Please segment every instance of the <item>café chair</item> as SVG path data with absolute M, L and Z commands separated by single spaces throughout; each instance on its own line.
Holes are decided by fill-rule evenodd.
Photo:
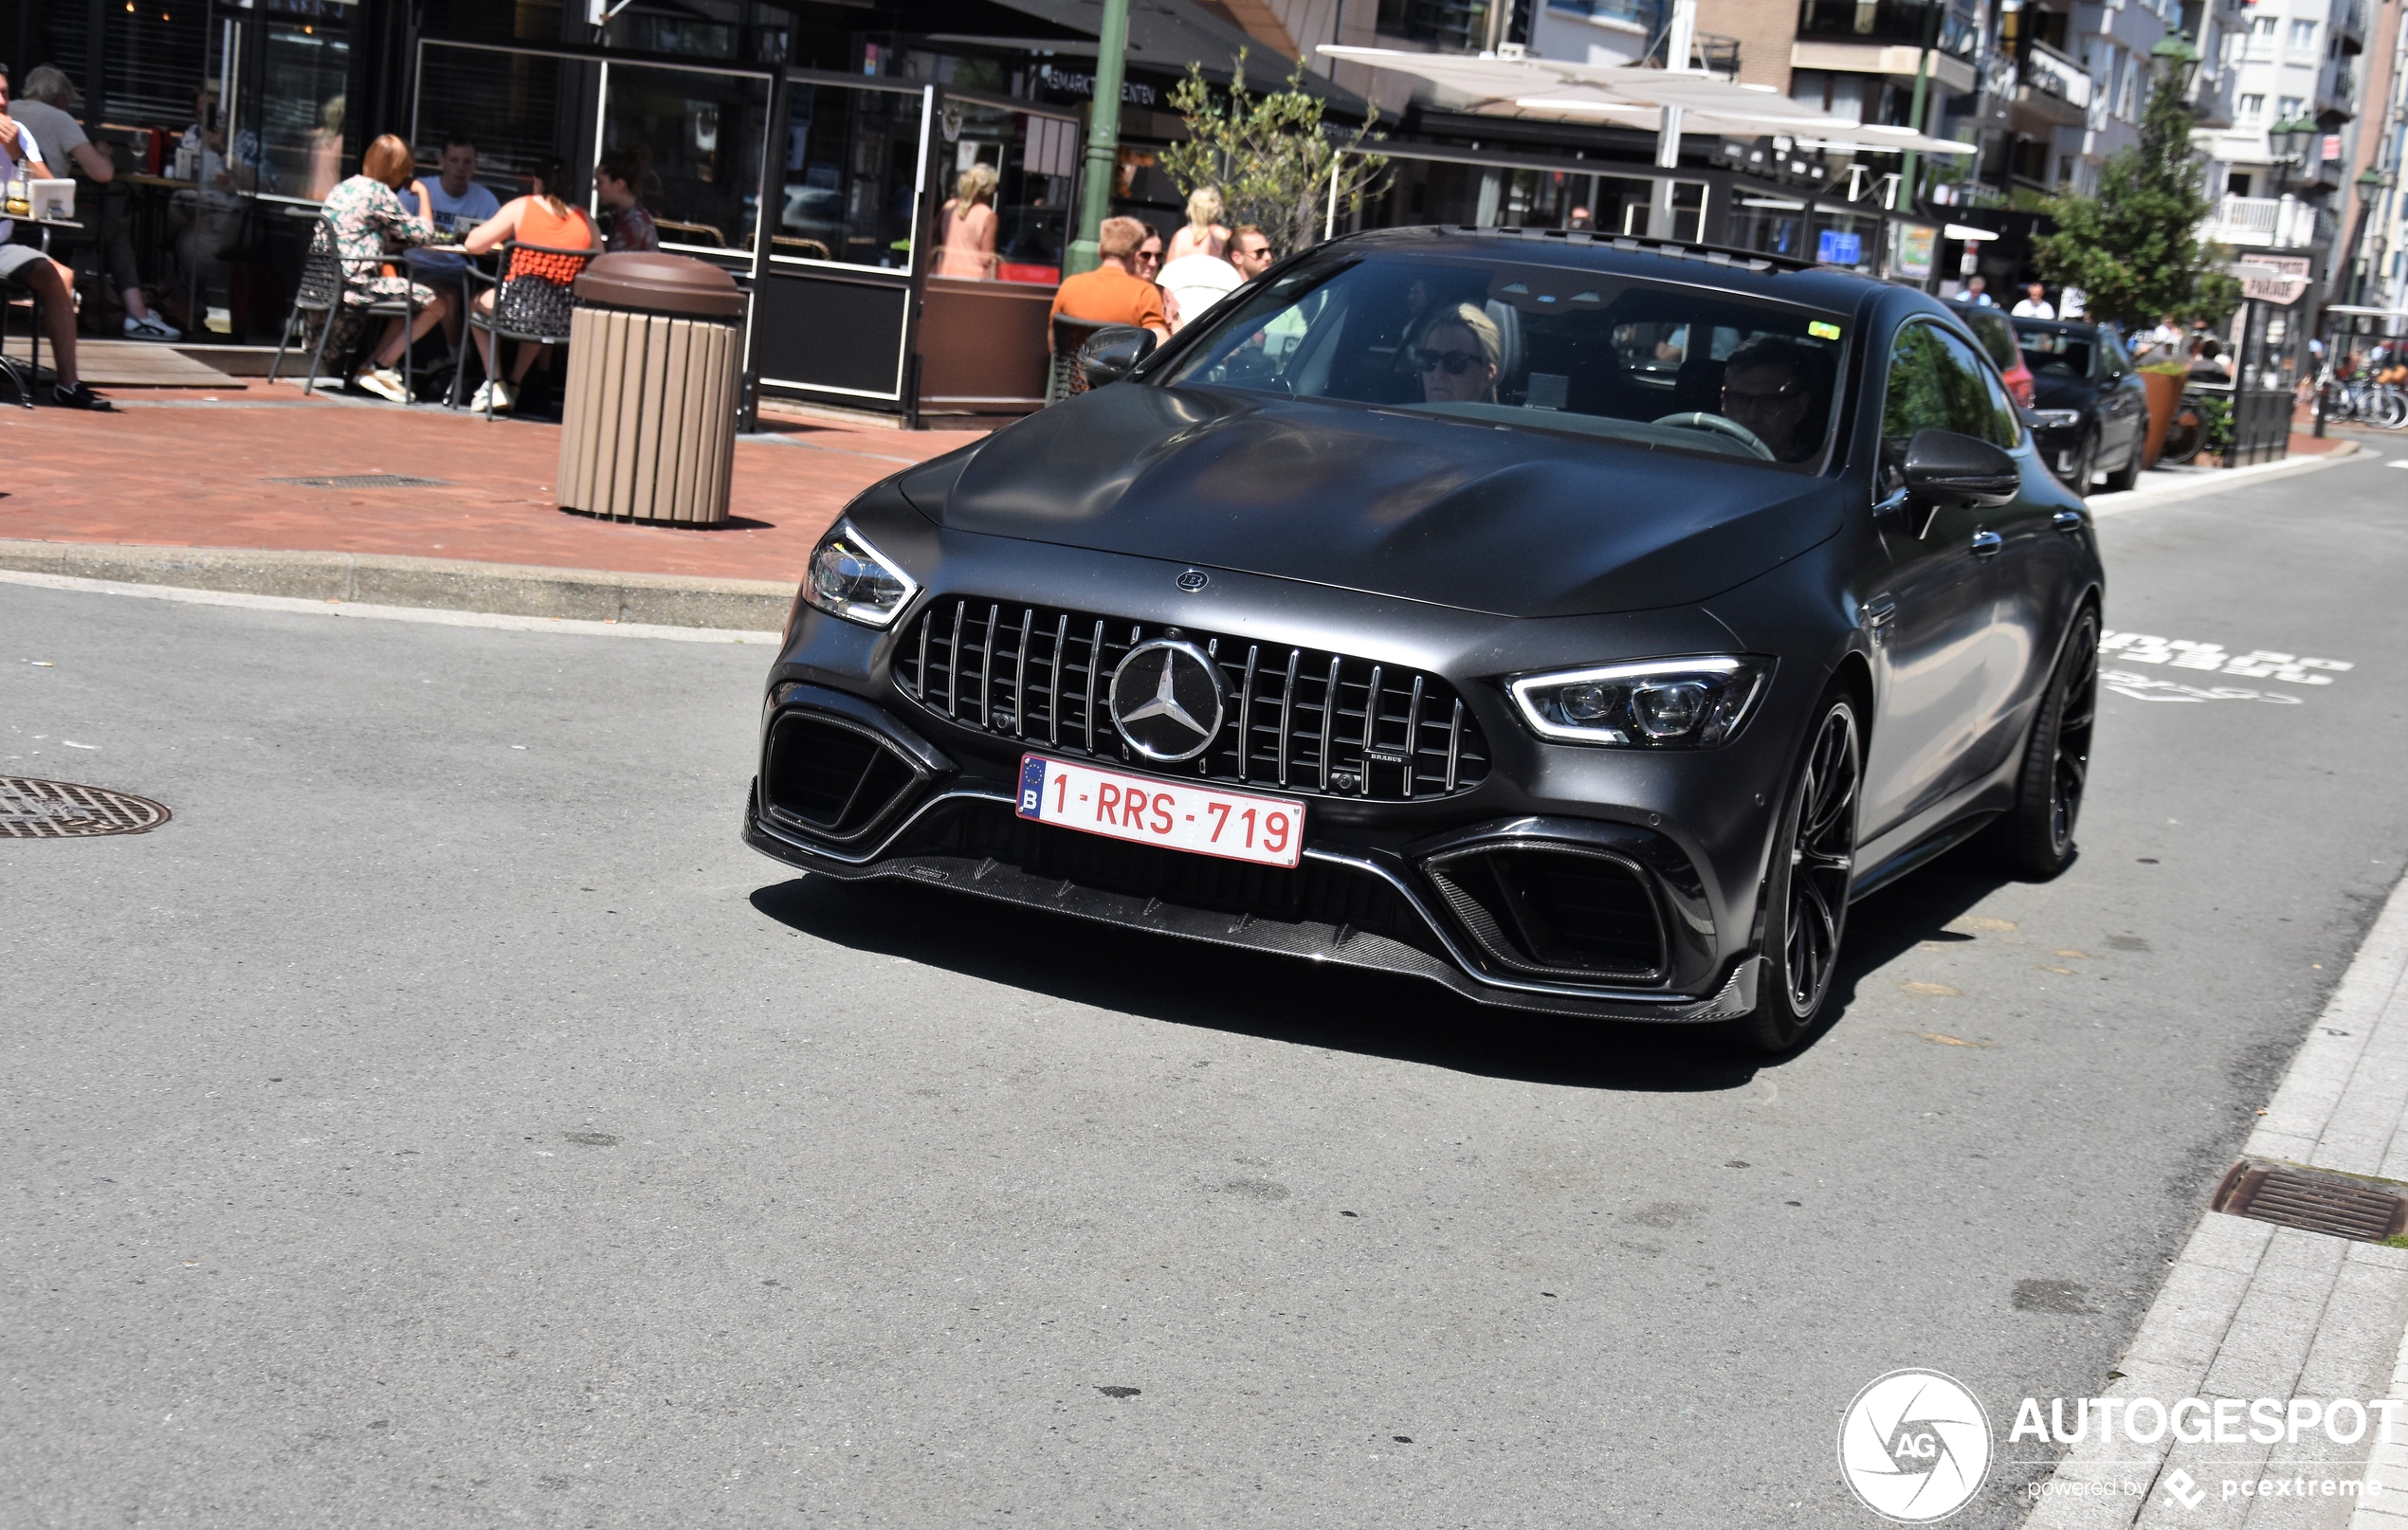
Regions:
M 783 235 L 773 235 L 772 240 L 772 254 L 823 261 L 830 261 L 832 257 L 828 246 L 819 240 Z
M 655 217 L 654 225 L 665 242 L 672 242 L 721 248 L 725 247 L 725 240 L 721 229 L 715 226 Z
M 1107 326 L 1105 321 L 1082 319 L 1067 315 L 1055 315 L 1051 321 L 1052 353 L 1047 397 L 1047 404 L 1053 404 L 1087 391 L 1087 384 L 1078 365 L 1078 357 L 1082 347 L 1097 331 Z
M 317 218 L 294 299 L 267 380 L 274 384 L 297 325 L 306 345 L 311 317 L 318 320 L 318 333 L 303 394 L 312 393 L 331 337 L 338 327 L 345 330 L 344 341 L 337 349 L 338 371 L 368 319 L 397 317 L 413 329 L 419 309 L 412 296 L 378 297 L 361 304 L 344 301 L 347 272 L 357 266 L 365 276 L 380 275 L 386 263 L 380 258 L 342 257 L 332 221 L 322 215 Z M 404 345 L 401 360 L 407 392 L 415 396 L 414 345 Z
M 568 344 L 575 301 L 573 283 L 588 264 L 605 251 L 599 247 L 575 249 L 533 245 L 512 240 L 500 244 L 495 275 L 470 264 L 466 273 L 466 324 L 490 336 L 497 371 L 501 366 L 502 340 L 529 341 L 549 348 Z M 465 345 L 446 406 L 457 409 L 469 354 L 477 348 Z M 480 285 L 495 293 L 491 313 L 480 313 L 475 301 Z M 492 418 L 493 389 L 485 389 L 487 419 Z
M 29 287 L 12 278 L 0 280 L 0 380 L 5 380 L 23 408 L 33 410 L 40 371 L 40 350 L 43 329 L 43 319 L 40 297 Z M 10 319 L 21 306 L 28 313 L 29 361 L 21 364 L 6 354 Z

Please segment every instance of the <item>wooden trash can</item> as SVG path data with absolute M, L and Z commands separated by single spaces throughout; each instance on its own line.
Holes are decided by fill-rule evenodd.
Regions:
M 729 518 L 733 449 L 740 396 L 739 369 L 746 298 L 724 270 L 700 260 L 649 252 L 611 254 L 595 258 L 576 280 L 556 484 L 561 507 L 611 519 L 702 525 L 722 523 Z

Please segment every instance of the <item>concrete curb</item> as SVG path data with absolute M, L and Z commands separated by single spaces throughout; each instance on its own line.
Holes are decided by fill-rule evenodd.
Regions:
M 2352 1399 L 2408 1398 L 2408 1251 L 2204 1211 L 2101 1396 L 2111 1398 Z M 2056 1463 L 2026 1530 L 2098 1530 L 2135 1525 L 2338 1525 L 2345 1510 L 2352 1530 L 2408 1530 L 2408 1441 L 2341 1446 L 2303 1439 L 2278 1455 L 2268 1444 L 2114 1443 L 2089 1430 Z M 2286 1073 L 2243 1154 L 2362 1175 L 2408 1177 L 2408 878 L 2399 883 Z M 2300 1475 L 2374 1480 L 2376 1499 L 2332 1500 L 2312 1516 L 2296 1501 L 2222 1498 L 2222 1483 Z M 2212 1489 L 2210 1501 L 2176 1499 Z
M 2369 455 L 2369 448 L 2354 442 L 2345 442 L 2331 452 L 2310 457 L 2287 457 L 2279 461 L 2233 469 L 2202 469 L 2125 492 L 2091 496 L 2086 501 L 2094 516 L 2105 517 L 2216 494 L 2320 469 Z
M 273 596 L 521 616 L 758 632 L 783 630 L 796 592 L 793 583 L 527 566 L 382 555 L 0 540 L 0 569 L 82 578 Z

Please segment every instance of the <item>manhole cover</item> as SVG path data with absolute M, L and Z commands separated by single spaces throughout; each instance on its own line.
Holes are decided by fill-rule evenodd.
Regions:
M 2310 1170 L 2287 1164 L 2244 1160 L 2226 1175 L 2213 1204 L 2216 1211 L 2296 1229 L 2361 1241 L 2376 1242 L 2408 1229 L 2408 1186 Z
M 265 482 L 319 488 L 366 489 L 426 486 L 451 486 L 450 482 L 406 475 L 387 474 L 365 474 L 294 478 L 268 478 Z
M 146 832 L 169 821 L 171 811 L 155 801 L 124 792 L 67 782 L 0 775 L 0 835 L 12 838 L 82 837 Z

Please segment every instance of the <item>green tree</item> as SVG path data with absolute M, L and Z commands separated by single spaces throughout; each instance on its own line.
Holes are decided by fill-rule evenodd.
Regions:
M 1291 72 L 1283 89 L 1256 95 L 1246 87 L 1244 50 L 1226 96 L 1217 100 L 1195 64 L 1171 94 L 1171 103 L 1183 119 L 1189 137 L 1162 152 L 1158 163 L 1185 194 L 1206 184 L 1220 190 L 1229 225 L 1254 224 L 1263 229 L 1276 254 L 1286 254 L 1318 243 L 1326 220 L 1334 179 L 1341 208 L 1350 213 L 1384 186 L 1387 160 L 1361 148 L 1375 137 L 1376 107 L 1351 137 L 1335 137 L 1323 129 L 1323 101 L 1304 89 L 1302 64 Z
M 2058 230 L 2034 242 L 2037 265 L 2044 278 L 2082 290 L 2090 315 L 2128 324 L 2154 322 L 2164 314 L 2220 322 L 2241 300 L 2238 283 L 2223 269 L 2232 254 L 2201 241 L 2198 231 L 2214 207 L 2204 189 L 2203 161 L 2192 145 L 2194 118 L 2183 99 L 2183 59 L 2164 58 L 2154 74 L 2137 145 L 2113 155 L 2104 166 L 2097 196 L 2065 195 L 2049 198 L 2043 205 Z

